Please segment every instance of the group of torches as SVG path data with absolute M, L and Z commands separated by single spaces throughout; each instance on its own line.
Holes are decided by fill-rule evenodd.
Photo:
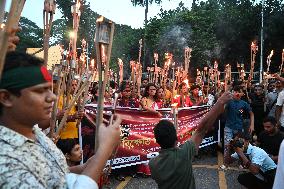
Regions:
M 158 53 L 154 53 L 154 62 L 153 66 L 149 66 L 146 68 L 147 74 L 147 79 L 149 83 L 154 83 L 164 87 L 165 87 L 168 81 L 172 82 L 174 86 L 173 88 L 180 85 L 188 76 L 188 71 L 190 60 L 190 54 L 192 49 L 191 49 L 187 47 L 185 49 L 185 60 L 184 67 L 180 66 L 178 67 L 174 66 L 177 64 L 173 61 L 173 55 L 170 53 L 165 53 L 164 59 L 164 63 L 163 67 L 159 67 L 158 64 L 158 60 L 159 56 Z M 143 69 L 139 59 L 139 61 L 130 61 L 130 65 L 131 75 L 130 80 L 134 87 L 135 88 L 139 90 L 141 85 L 142 73 Z M 120 78 L 119 82 L 121 82 L 123 77 L 123 63 L 121 59 L 118 59 L 119 70 L 119 74 Z M 141 42 L 140 45 L 141 47 Z
M 173 92 L 180 84 L 188 79 L 188 66 L 190 61 L 190 57 L 191 49 L 187 47 L 185 49 L 185 63 L 184 67 L 180 66 L 176 67 L 176 64 L 173 60 L 173 55 L 170 53 L 165 53 L 164 62 L 164 66 L 162 67 L 157 66 L 158 58 L 158 54 L 154 52 L 154 63 L 152 67 L 147 67 L 147 74 L 148 82 L 158 84 L 165 87 L 167 81 L 170 81 L 172 84 Z M 196 84 L 203 86 L 205 81 L 210 84 L 210 82 L 215 89 L 215 93 L 219 90 L 223 89 L 227 92 L 230 88 L 230 85 L 232 81 L 232 68 L 230 64 L 225 65 L 224 72 L 224 79 L 222 82 L 220 79 L 221 72 L 218 69 L 218 63 L 219 62 L 215 61 L 212 67 L 204 67 L 203 70 L 197 69 L 196 72 Z M 246 74 L 244 64 L 237 64 L 237 70 L 239 74 L 239 79 L 248 82 L 254 81 L 254 72 L 255 60 L 258 49 L 258 47 L 255 42 L 252 42 L 251 47 L 251 68 L 246 81 Z M 131 80 L 133 84 L 141 84 L 141 81 L 138 80 L 141 79 L 141 65 L 132 60 L 130 63 L 131 69 Z M 264 78 L 262 82 L 265 90 L 267 90 L 267 85 L 268 79 L 272 78 L 271 74 L 269 74 L 270 70 L 271 59 L 274 53 L 273 49 L 267 58 L 267 70 L 263 74 Z M 281 74 L 283 70 L 284 54 L 284 48 L 282 54 L 282 59 L 279 73 Z M 170 69 L 172 71 L 170 74 Z M 122 74 L 121 69 L 120 72 Z M 122 68 L 122 66 L 119 67 Z
M 62 59 L 59 68 L 52 70 L 60 77 L 57 81 L 57 91 L 54 91 L 58 96 L 53 109 L 51 123 L 50 137 L 58 136 L 64 127 L 69 113 L 76 102 L 80 110 L 83 110 L 86 103 L 89 88 L 92 81 L 98 77 L 99 92 L 96 121 L 97 131 L 103 120 L 104 98 L 104 92 L 111 79 L 120 84 L 123 80 L 124 65 L 122 60 L 118 59 L 119 73 L 114 73 L 109 67 L 114 30 L 114 22 L 103 17 L 97 18 L 95 43 L 96 49 L 96 61 L 91 61 L 89 66 L 88 59 L 88 55 L 86 54 L 87 42 L 82 39 L 82 53 L 79 59 L 77 59 L 77 37 L 81 13 L 80 6 L 80 0 L 76 0 L 73 6 L 72 4 L 71 12 L 73 16 L 73 35 L 70 40 L 69 49 L 69 55 L 67 59 L 62 55 Z M 171 82 L 173 92 L 183 82 L 188 83 L 188 72 L 192 48 L 185 47 L 184 52 L 184 62 L 183 66 L 178 66 L 173 60 L 173 55 L 170 53 L 165 53 L 163 65 L 159 67 L 158 64 L 159 57 L 157 53 L 154 53 L 154 64 L 146 68 L 148 80 L 148 82 L 161 84 L 160 86 L 166 87 L 167 82 Z M 8 47 L 8 42 L 9 32 L 13 27 L 17 27 L 19 22 L 20 16 L 26 0 L 12 0 L 10 10 L 4 25 L 4 17 L 6 0 L 0 0 L 0 79 L 1 77 L 3 68 Z M 229 85 L 232 80 L 232 71 L 231 65 L 227 64 L 224 71 L 224 82 L 220 82 L 220 73 L 217 61 L 215 61 L 213 67 L 205 67 L 201 70 L 197 69 L 196 78 L 196 83 L 201 86 L 206 82 L 214 84 L 215 91 L 219 90 L 223 84 L 225 91 L 229 90 Z M 44 40 L 44 56 L 45 64 L 47 64 L 50 32 L 56 5 L 54 0 L 45 0 L 43 12 L 44 30 L 43 36 Z M 130 67 L 131 73 L 130 80 L 134 87 L 140 95 L 140 90 L 143 70 L 141 62 L 142 46 L 142 38 L 139 42 L 139 57 L 137 61 L 130 61 Z M 250 73 L 248 77 L 249 82 L 253 80 L 254 72 L 255 59 L 258 49 L 257 45 L 253 42 L 251 45 L 251 66 Z M 59 96 L 63 96 L 63 107 L 65 113 L 59 124 L 56 119 L 58 101 Z M 264 87 L 267 91 L 267 82 L 269 74 L 271 61 L 274 52 L 273 49 L 267 58 L 267 69 L 264 73 Z M 71 86 L 71 81 L 78 78 L 78 84 L 71 99 L 69 98 Z M 243 64 L 237 64 L 240 79 L 245 80 L 245 72 Z M 282 73 L 284 58 L 284 48 L 282 54 L 282 61 L 280 67 L 280 74 Z M 96 141 L 96 149 L 98 145 L 98 141 Z M 116 157 L 114 152 L 113 157 Z M 116 94 L 116 101 L 118 97 Z M 114 103 L 114 110 L 116 106 Z

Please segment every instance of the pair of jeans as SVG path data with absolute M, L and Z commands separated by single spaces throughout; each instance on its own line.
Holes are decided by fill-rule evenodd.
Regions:
M 234 136 L 238 133 L 243 131 L 236 130 L 230 129 L 232 128 L 225 127 L 224 130 L 224 164 L 227 166 L 230 162 L 229 163 L 230 157 L 229 157 L 231 153 L 230 149 L 231 150 L 229 146 L 230 145 L 230 141 L 234 138 Z

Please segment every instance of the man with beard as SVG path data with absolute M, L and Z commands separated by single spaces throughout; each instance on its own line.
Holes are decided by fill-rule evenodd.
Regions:
M 257 145 L 268 153 L 271 158 L 276 162 L 278 161 L 278 156 L 279 150 L 281 143 L 284 138 L 284 134 L 281 132 L 279 130 L 276 126 L 277 123 L 275 118 L 270 116 L 267 116 L 263 121 L 263 123 L 264 131 L 260 133 L 260 134 L 257 140 Z

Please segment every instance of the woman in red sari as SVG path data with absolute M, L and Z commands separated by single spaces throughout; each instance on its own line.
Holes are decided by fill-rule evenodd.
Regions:
M 163 115 L 159 112 L 155 110 L 159 109 L 158 105 L 156 101 L 156 86 L 152 83 L 150 83 L 146 86 L 144 96 L 141 100 L 141 105 L 143 109 L 147 111 L 157 115 L 161 117 Z M 139 173 L 143 175 L 144 177 L 148 177 L 151 176 L 150 168 L 149 167 L 148 163 L 143 164 L 137 165 L 137 173 Z

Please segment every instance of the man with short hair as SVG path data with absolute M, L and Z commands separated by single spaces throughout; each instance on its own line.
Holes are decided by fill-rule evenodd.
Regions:
M 280 131 L 284 132 L 284 89 L 282 89 L 281 92 L 279 92 L 276 103 L 275 116 L 275 117 L 277 121 L 277 126 L 279 127 Z M 284 78 L 279 76 L 278 74 L 273 75 L 282 83 L 282 86 L 284 82 Z
M 182 188 L 186 188 L 195 189 L 195 183 L 193 174 L 192 169 L 192 160 L 194 156 L 197 152 L 204 136 L 210 128 L 217 118 L 224 110 L 224 105 L 231 99 L 231 95 L 228 91 L 219 98 L 217 102 L 207 114 L 202 119 L 198 125 L 196 130 L 190 139 L 181 146 L 177 148 L 177 135 L 176 130 L 172 122 L 166 120 L 162 120 L 155 126 L 154 131 L 155 138 L 157 142 L 162 148 L 158 156 L 150 160 L 149 164 L 151 171 L 152 178 L 157 182 L 159 188 L 163 189 Z
M 227 103 L 225 110 L 226 116 L 227 117 L 224 130 L 224 160 L 225 166 L 227 163 L 227 159 L 229 156 L 229 150 L 228 152 L 229 143 L 233 138 L 234 135 L 241 132 L 244 132 L 243 117 L 246 112 L 250 115 L 250 121 L 249 132 L 251 133 L 254 129 L 254 115 L 249 104 L 242 100 L 241 99 L 244 93 L 243 92 L 243 87 L 241 86 L 235 86 L 233 90 L 233 99 Z
M 277 123 L 275 118 L 273 117 L 267 116 L 269 117 L 264 118 L 263 123 L 264 131 L 260 133 L 257 139 L 257 145 L 268 153 L 271 158 L 277 163 L 278 159 L 278 155 L 280 146 L 281 143 L 284 138 L 284 134 L 281 132 L 279 130 L 276 126 Z
M 27 54 L 14 52 L 7 54 L 4 69 L 0 83 L 0 144 L 1 148 L 0 153 L 0 184 L 1 188 L 35 188 L 39 189 L 48 188 L 87 188 L 94 189 L 98 188 L 97 183 L 107 160 L 119 142 L 120 138 L 120 131 L 119 126 L 121 119 L 116 119 L 115 123 L 107 127 L 101 125 L 98 134 L 99 146 L 95 156 L 91 158 L 83 165 L 72 167 L 72 174 L 69 170 L 64 155 L 55 145 L 36 125 L 41 121 L 50 119 L 53 103 L 56 99 L 51 89 L 52 85 L 50 76 L 42 60 Z
M 282 91 L 283 87 L 283 85 L 281 81 L 278 80 L 274 82 L 275 86 L 275 89 L 267 94 L 267 108 L 268 116 L 270 116 L 275 117 L 276 105 L 278 94 Z
M 240 174 L 238 177 L 238 182 L 247 188 L 252 189 L 256 188 L 259 189 L 268 189 L 272 188 L 276 171 L 276 165 L 274 162 L 264 150 L 258 147 L 251 145 L 250 142 L 251 137 L 247 134 L 238 134 L 230 144 L 230 148 L 236 152 L 231 155 L 230 163 L 234 160 L 241 160 L 243 166 L 249 170 L 249 172 Z

